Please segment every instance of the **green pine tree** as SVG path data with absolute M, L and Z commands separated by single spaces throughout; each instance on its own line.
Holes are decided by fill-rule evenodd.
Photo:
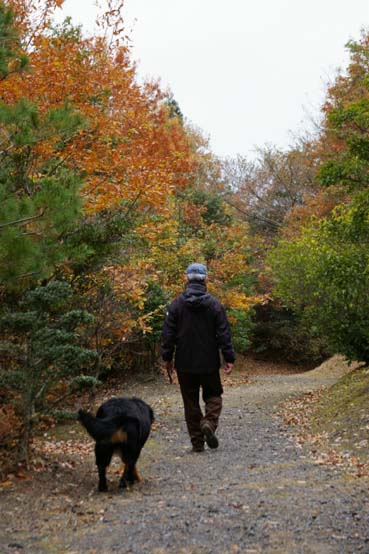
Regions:
M 73 249 L 68 241 L 64 240 L 65 235 L 73 229 L 81 213 L 81 202 L 79 192 L 82 183 L 81 177 L 68 167 L 60 154 L 66 143 L 80 128 L 83 123 L 81 116 L 66 102 L 59 107 L 43 113 L 38 106 L 24 98 L 13 104 L 4 103 L 0 98 L 0 121 L 1 137 L 0 160 L 0 285 L 19 289 L 28 285 L 31 281 L 50 276 L 58 265 L 71 258 L 83 256 L 83 252 Z M 14 78 L 13 73 L 25 70 L 27 59 L 20 49 L 20 41 L 13 24 L 13 15 L 4 3 L 0 2 L 0 81 Z M 49 146 L 50 153 L 46 156 L 41 152 L 44 144 Z
M 72 309 L 73 292 L 68 282 L 54 281 L 45 286 L 41 286 L 25 293 L 22 299 L 14 309 L 6 311 L 0 319 L 0 331 L 2 338 L 0 342 L 0 385 L 10 391 L 15 401 L 18 413 L 24 424 L 24 431 L 20 446 L 21 459 L 26 456 L 34 422 L 50 408 L 45 401 L 46 394 L 62 380 L 67 387 L 71 387 L 75 381 L 80 382 L 83 372 L 88 374 L 96 359 L 96 353 L 82 345 L 82 330 L 94 319 L 87 311 Z

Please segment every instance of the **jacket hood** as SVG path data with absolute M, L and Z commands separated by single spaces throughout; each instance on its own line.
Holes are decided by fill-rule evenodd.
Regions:
M 183 296 L 185 304 L 189 309 L 194 310 L 198 310 L 207 308 L 211 302 L 211 295 L 207 292 L 205 284 L 200 283 L 189 283 L 186 287 L 185 291 L 183 292 Z

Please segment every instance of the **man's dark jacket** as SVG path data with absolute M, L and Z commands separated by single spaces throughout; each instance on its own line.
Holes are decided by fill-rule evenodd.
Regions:
M 196 282 L 189 282 L 186 287 L 185 291 L 174 300 L 169 307 L 164 324 L 162 338 L 162 356 L 164 361 L 171 361 L 175 350 L 175 359 L 174 364 L 177 371 L 187 373 L 206 374 L 219 370 L 220 364 L 219 349 L 222 352 L 225 362 L 234 363 L 235 355 L 231 340 L 230 327 L 223 307 L 220 302 L 208 293 L 204 284 Z

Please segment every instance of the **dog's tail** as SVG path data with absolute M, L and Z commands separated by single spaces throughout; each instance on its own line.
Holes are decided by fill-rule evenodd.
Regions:
M 87 411 L 80 409 L 78 413 L 78 418 L 92 438 L 99 442 L 110 442 L 115 443 L 127 441 L 127 434 L 123 426 L 124 421 L 122 417 L 118 416 L 111 418 L 97 418 L 93 416 Z

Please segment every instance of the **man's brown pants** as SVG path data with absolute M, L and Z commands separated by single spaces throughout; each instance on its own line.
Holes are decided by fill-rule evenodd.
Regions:
M 208 422 L 213 432 L 217 429 L 218 422 L 222 407 L 222 400 L 221 396 L 223 392 L 219 371 L 208 374 L 195 374 L 178 372 L 178 378 L 184 405 L 185 419 L 188 431 L 193 447 L 197 448 L 204 446 L 204 437 L 201 430 L 201 426 L 204 422 Z M 200 389 L 202 389 L 202 397 L 205 404 L 205 416 L 202 412 L 199 399 Z

